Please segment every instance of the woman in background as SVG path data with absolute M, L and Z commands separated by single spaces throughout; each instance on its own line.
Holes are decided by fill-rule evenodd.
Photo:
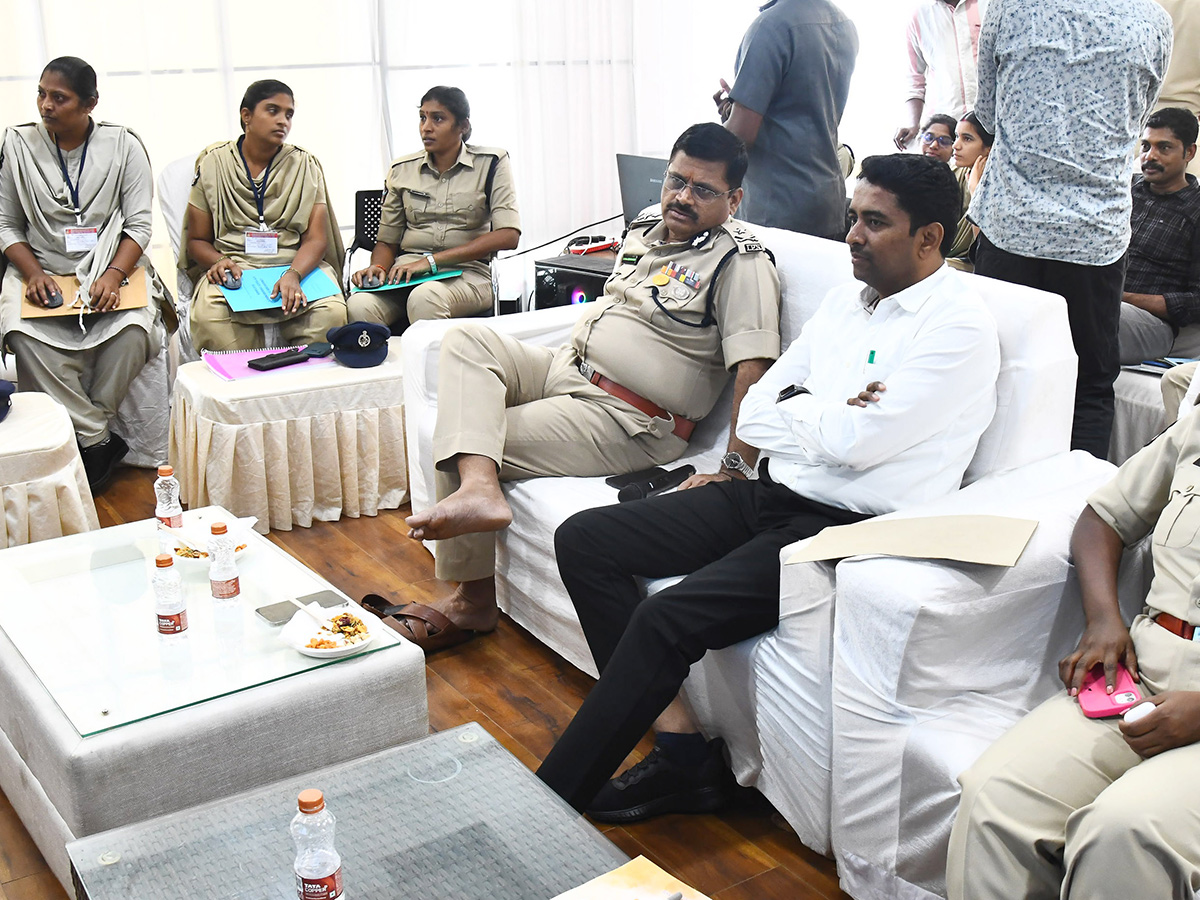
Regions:
M 957 123 L 956 138 L 953 148 L 953 162 L 962 193 L 962 214 L 953 246 L 947 258 L 952 266 L 964 271 L 974 271 L 970 253 L 978 233 L 978 228 L 971 223 L 967 217 L 970 201 L 982 178 L 995 136 L 983 128 L 974 111 L 970 111 Z
M 324 341 L 327 330 L 346 323 L 346 302 L 337 287 L 344 251 L 333 212 L 328 203 L 323 169 L 314 155 L 286 142 L 295 110 L 293 93 L 287 85 L 271 79 L 250 84 L 240 104 L 242 137 L 207 147 L 196 161 L 197 178 L 189 197 L 179 264 L 196 286 L 189 316 L 195 348 L 216 351 L 259 348 L 264 345 L 263 325 L 278 322 L 285 345 Z M 220 287 L 239 287 L 244 269 L 288 266 L 273 286 L 271 297 L 280 299 L 280 308 L 233 311 Z M 318 268 L 329 278 L 330 295 L 309 297 L 300 282 Z
M 36 96 L 40 122 L 6 128 L 0 162 L 0 245 L 10 264 L 0 289 L 0 346 L 15 353 L 20 390 L 46 392 L 68 409 L 93 494 L 102 491 L 129 448 L 122 436 L 111 430 L 110 423 L 135 377 L 162 346 L 164 318 L 172 331 L 177 324 L 171 298 L 144 253 L 151 240 L 152 174 L 148 156 L 138 135 L 121 126 L 91 120 L 99 97 L 95 70 L 80 58 L 62 57 L 52 60 L 41 73 Z M 148 303 L 142 308 L 122 308 L 121 286 L 143 268 Z M 23 301 L 41 308 L 76 307 L 80 314 L 48 318 L 22 317 Z M 52 275 L 78 278 L 79 290 L 62 289 Z
M 394 161 L 388 174 L 380 224 L 369 266 L 353 274 L 352 282 L 357 288 L 387 283 L 401 288 L 412 279 L 435 274 L 440 270 L 459 269 L 463 274 L 447 279 L 424 282 L 408 289 L 353 293 L 349 301 L 349 319 L 390 325 L 426 319 L 472 316 L 492 309 L 494 301 L 490 262 L 497 251 L 517 248 L 520 235 L 520 223 L 508 152 L 465 143 L 471 137 L 470 108 L 465 94 L 456 87 L 436 86 L 424 94 L 419 110 L 420 136 L 425 149 Z
M 946 163 L 950 162 L 956 137 L 956 122 L 950 115 L 936 114 L 929 118 L 922 127 L 919 137 L 919 145 L 923 154 L 940 160 Z

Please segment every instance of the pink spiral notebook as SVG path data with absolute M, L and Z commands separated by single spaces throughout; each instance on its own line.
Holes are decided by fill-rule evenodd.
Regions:
M 204 362 L 213 373 L 224 380 L 229 381 L 287 372 L 308 367 L 332 365 L 337 363 L 332 355 L 321 358 L 311 358 L 303 362 L 267 371 L 259 371 L 248 366 L 249 361 L 292 348 L 282 347 L 253 350 L 237 351 L 200 352 Z

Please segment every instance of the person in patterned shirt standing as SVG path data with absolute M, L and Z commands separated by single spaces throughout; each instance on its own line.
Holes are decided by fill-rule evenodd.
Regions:
M 1106 457 L 1114 410 L 1113 383 L 1119 370 L 1118 331 L 1132 203 L 1129 188 L 1138 138 L 1157 98 L 1171 54 L 1172 24 L 1166 12 L 1152 0 L 1092 0 L 1084 6 L 1073 0 L 1006 0 L 989 4 L 980 36 L 976 111 L 983 126 L 997 135 L 986 174 L 970 205 L 969 217 L 981 229 L 975 273 L 1052 292 L 1065 297 L 1075 350 L 1079 359 L 1072 446 Z

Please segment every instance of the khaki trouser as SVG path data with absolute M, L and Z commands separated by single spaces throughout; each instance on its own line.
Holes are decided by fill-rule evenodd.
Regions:
M 1180 405 L 1189 388 L 1192 379 L 1200 363 L 1189 363 L 1169 369 L 1162 377 L 1160 384 L 1160 388 L 1163 398 L 1166 415 L 1166 424 L 1173 424 L 1178 418 Z
M 466 317 L 477 315 L 493 309 L 493 291 L 490 276 L 466 269 L 462 275 L 442 281 L 424 282 L 408 290 L 407 295 L 401 290 L 382 293 L 370 292 L 353 292 L 348 300 L 348 321 L 375 322 L 389 327 L 402 319 L 406 312 L 409 323 L 421 320 Z
M 13 332 L 8 335 L 8 342 L 15 352 L 19 388 L 23 391 L 38 391 L 46 393 L 66 408 L 79 442 L 85 448 L 101 442 L 109 436 L 109 421 L 116 413 L 136 376 L 157 351 L 151 344 L 150 335 L 141 327 L 131 324 L 106 341 L 88 350 L 65 350 L 41 342 L 25 334 Z
M 669 462 L 681 456 L 688 444 L 670 433 L 670 423 L 647 416 L 592 385 L 579 373 L 571 347 L 554 349 L 526 344 L 479 324 L 465 323 L 446 332 L 439 359 L 438 411 L 433 440 L 437 498 L 441 500 L 458 489 L 460 482 L 454 457 L 459 454 L 485 455 L 496 463 L 501 481 L 540 476 L 590 476 L 625 473 Z M 492 533 L 466 535 L 438 542 L 436 572 L 439 579 L 462 582 L 488 578 L 494 574 L 495 539 Z
M 220 351 L 258 349 L 265 347 L 263 325 L 238 323 L 231 318 L 231 310 L 218 286 L 203 280 L 201 287 L 193 297 L 189 317 L 193 342 L 197 350 Z M 283 343 L 289 346 L 325 341 L 328 329 L 346 324 L 346 303 L 340 294 L 310 302 L 301 314 L 286 318 L 280 317 L 278 321 Z
M 964 787 L 960 809 L 950 838 L 947 883 L 949 900 L 1052 898 L 1102 900 L 1109 898 L 1193 898 L 1200 881 L 1200 743 L 1184 746 L 1144 760 L 1128 747 L 1117 727 L 1118 719 L 1088 719 L 1065 691 L 1038 707 L 994 744 L 959 780 Z M 1143 616 L 1132 627 L 1144 695 L 1171 690 L 1200 690 L 1200 643 L 1182 640 Z

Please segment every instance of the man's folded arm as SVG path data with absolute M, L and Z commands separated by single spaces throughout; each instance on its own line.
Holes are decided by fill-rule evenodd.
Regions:
M 886 387 L 877 400 L 864 407 L 847 404 L 848 397 L 819 397 L 806 393 L 776 404 L 777 414 L 790 433 L 794 454 L 818 464 L 862 470 L 875 466 L 946 430 L 970 406 L 993 399 L 999 366 L 999 351 L 995 331 L 982 322 L 963 320 L 937 328 L 910 344 L 901 363 L 884 379 L 865 373 L 859 391 L 875 380 L 882 380 Z

